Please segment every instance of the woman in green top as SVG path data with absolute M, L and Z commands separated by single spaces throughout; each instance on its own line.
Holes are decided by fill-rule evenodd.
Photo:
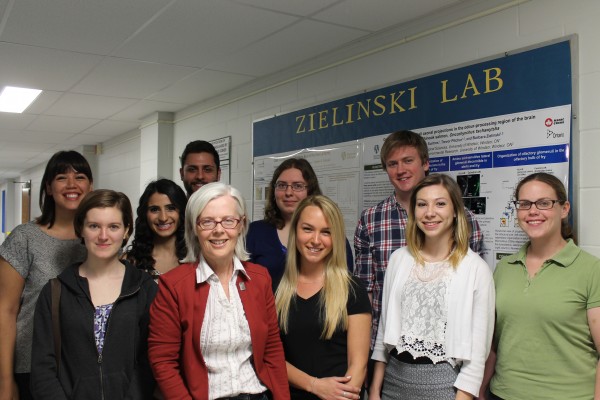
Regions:
M 491 377 L 491 399 L 552 399 L 589 400 L 600 397 L 600 378 L 597 374 L 598 355 L 597 346 L 600 342 L 600 259 L 585 252 L 574 244 L 567 218 L 570 208 L 565 189 L 561 181 L 550 174 L 536 173 L 525 177 L 516 188 L 514 201 L 519 225 L 530 240 L 516 254 L 505 257 L 499 262 L 494 275 L 496 288 L 496 325 L 493 350 L 487 363 L 486 378 Z

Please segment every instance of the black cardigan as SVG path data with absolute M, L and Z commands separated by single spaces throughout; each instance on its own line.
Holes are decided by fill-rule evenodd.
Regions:
M 108 320 L 102 356 L 98 355 L 94 334 L 94 309 L 87 280 L 78 275 L 78 264 L 66 270 L 58 276 L 62 285 L 60 305 L 61 341 L 62 350 L 60 375 L 57 379 L 51 315 L 51 291 L 49 282 L 42 290 L 35 310 L 32 351 L 31 387 L 34 399 L 83 399 L 87 400 L 102 399 L 110 400 L 127 399 L 151 399 L 155 384 L 147 358 L 147 347 L 149 308 L 157 292 L 157 285 L 148 274 L 124 262 L 126 268 L 120 296 L 115 302 Z

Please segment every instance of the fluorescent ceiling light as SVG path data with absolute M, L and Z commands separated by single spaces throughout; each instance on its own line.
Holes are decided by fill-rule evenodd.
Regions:
M 0 112 L 22 113 L 39 95 L 42 91 L 41 90 L 6 86 L 0 95 Z

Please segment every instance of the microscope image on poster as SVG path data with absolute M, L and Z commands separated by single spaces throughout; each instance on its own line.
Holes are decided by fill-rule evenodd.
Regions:
M 480 174 L 470 174 L 468 175 L 459 175 L 456 179 L 461 190 L 465 207 L 475 214 L 478 215 L 482 215 L 486 213 L 486 198 L 480 196 Z

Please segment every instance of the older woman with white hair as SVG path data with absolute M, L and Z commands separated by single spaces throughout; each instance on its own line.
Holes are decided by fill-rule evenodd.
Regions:
M 269 273 L 265 268 L 245 261 L 249 258 L 244 246 L 248 224 L 244 200 L 237 189 L 222 183 L 210 183 L 195 192 L 188 201 L 185 216 L 185 236 L 188 252 L 183 265 L 160 276 L 159 292 L 150 310 L 149 357 L 156 380 L 164 397 L 168 399 L 217 399 L 224 398 L 246 400 L 289 399 L 285 361 L 279 331 Z

